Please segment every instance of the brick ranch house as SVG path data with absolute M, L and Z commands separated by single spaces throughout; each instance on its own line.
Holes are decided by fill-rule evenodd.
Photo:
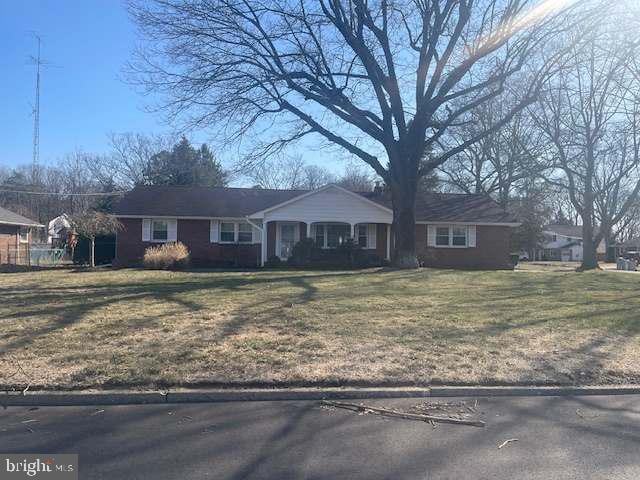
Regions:
M 28 263 L 33 228 L 42 228 L 43 226 L 32 220 L 4 208 L 0 207 L 0 264 L 13 264 Z
M 188 246 L 194 264 L 220 265 L 263 266 L 274 255 L 286 261 L 297 241 L 305 237 L 313 238 L 322 249 L 333 249 L 349 237 L 381 261 L 389 260 L 394 235 L 390 197 L 382 191 L 355 193 L 335 185 L 328 185 L 314 191 L 260 189 L 256 188 L 222 188 L 151 186 L 137 187 L 123 196 L 116 204 L 115 213 L 123 228 L 117 233 L 115 266 L 129 266 L 139 264 L 146 248 L 161 243 L 179 241 Z M 502 269 L 513 268 L 510 257 L 510 230 L 519 224 L 486 195 L 426 193 L 418 198 L 416 208 L 416 238 L 418 255 L 423 265 L 441 267 Z

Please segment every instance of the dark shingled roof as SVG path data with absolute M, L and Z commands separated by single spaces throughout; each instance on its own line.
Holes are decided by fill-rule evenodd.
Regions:
M 278 190 L 251 188 L 223 188 L 160 186 L 145 186 L 136 188 L 126 194 L 115 204 L 115 215 L 126 216 L 229 217 L 243 217 L 277 205 L 307 192 L 303 190 Z M 493 223 L 517 223 L 516 219 L 501 208 L 488 196 L 479 194 L 426 193 L 419 195 L 416 206 L 416 221 L 434 221 Z M 358 194 L 385 207 L 392 208 L 389 194 L 377 192 L 367 192 Z
M 0 224 L 22 225 L 27 226 L 41 226 L 39 223 L 16 213 L 1 207 L 0 208 Z
M 418 194 L 416 202 L 416 221 L 451 222 L 505 223 L 519 223 L 514 216 L 509 214 L 487 195 L 483 194 L 461 194 L 428 192 L 426 193 Z M 390 195 L 373 192 L 368 192 L 360 194 L 392 209 Z
M 280 190 L 245 188 L 218 188 L 187 186 L 142 186 L 133 189 L 118 200 L 115 206 L 115 215 L 137 215 L 191 217 L 233 217 L 240 218 L 286 201 L 306 192 L 302 190 Z

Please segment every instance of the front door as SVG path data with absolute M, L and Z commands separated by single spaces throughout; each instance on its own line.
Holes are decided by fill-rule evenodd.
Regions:
M 297 225 L 290 223 L 284 223 L 280 225 L 280 236 L 279 249 L 278 256 L 284 260 L 288 259 L 291 255 L 294 246 L 296 241 L 296 229 Z

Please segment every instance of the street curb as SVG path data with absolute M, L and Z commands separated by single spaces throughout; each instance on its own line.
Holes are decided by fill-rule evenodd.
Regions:
M 132 405 L 229 402 L 236 401 L 277 401 L 337 399 L 371 399 L 453 397 L 579 396 L 592 395 L 619 395 L 640 394 L 640 386 L 627 386 L 558 387 L 548 386 L 539 387 L 513 386 L 476 387 L 470 386 L 436 386 L 425 388 L 325 388 L 253 389 L 180 390 L 167 392 L 135 391 L 45 392 L 8 393 L 0 394 L 0 406 L 79 406 L 102 405 Z

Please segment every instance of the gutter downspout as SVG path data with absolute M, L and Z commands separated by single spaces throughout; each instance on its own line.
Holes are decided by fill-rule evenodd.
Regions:
M 245 216 L 246 221 L 252 226 L 260 231 L 261 235 L 261 247 L 258 253 L 257 264 L 257 266 L 262 266 L 262 242 L 266 241 L 264 233 L 264 230 L 262 226 L 260 226 L 253 222 L 251 220 L 248 216 Z

